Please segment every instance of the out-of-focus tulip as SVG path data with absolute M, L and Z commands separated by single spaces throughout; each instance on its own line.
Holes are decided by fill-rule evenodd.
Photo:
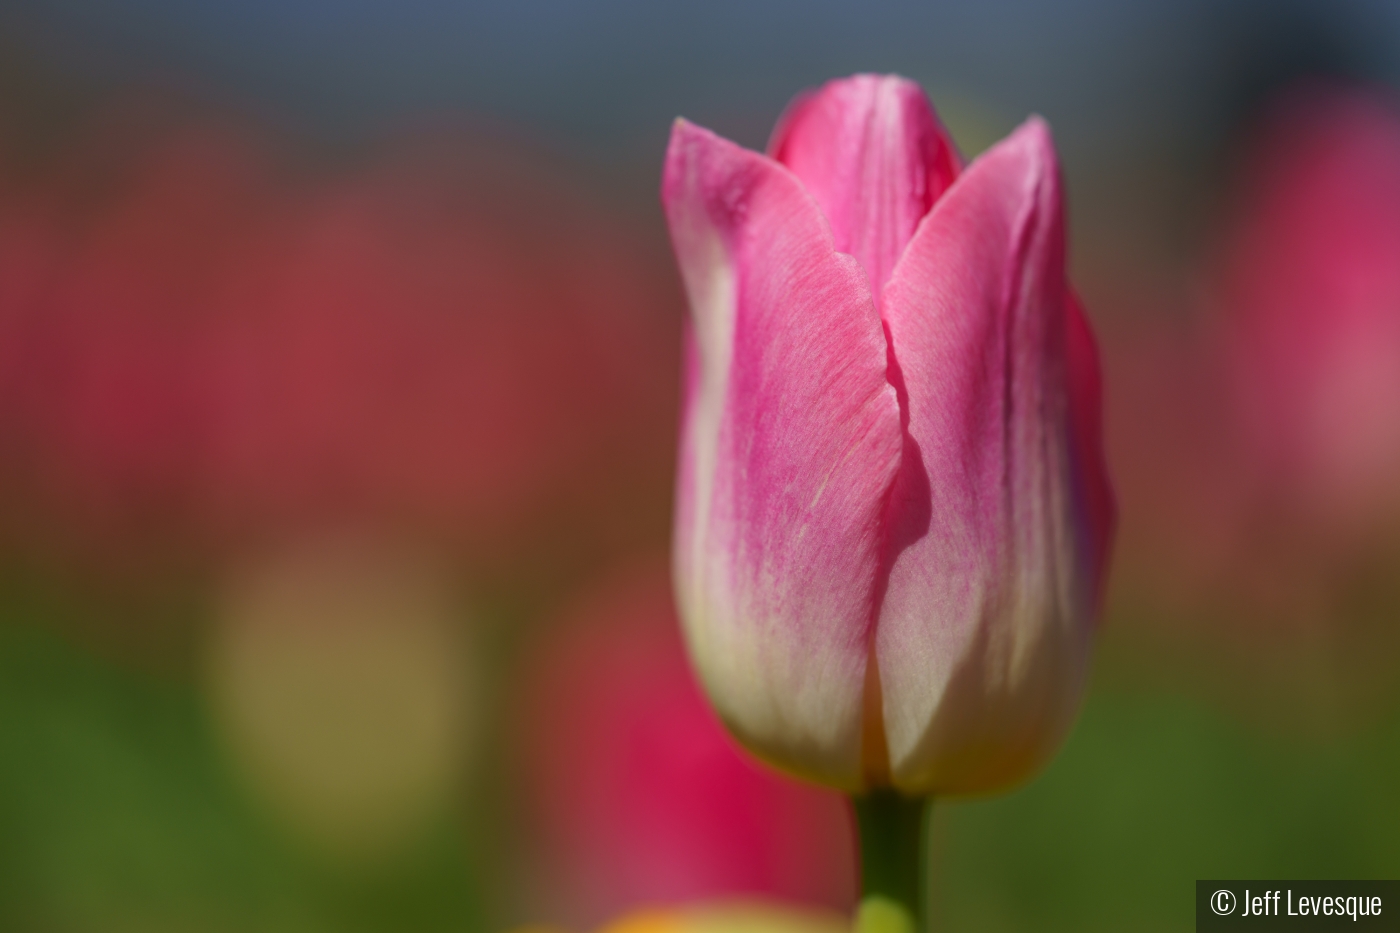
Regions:
M 1392 100 L 1358 90 L 1305 86 L 1277 101 L 1246 158 L 1236 216 L 1226 246 L 1221 295 L 1230 328 L 1229 347 L 1247 466 L 1268 510 L 1286 510 L 1316 526 L 1353 527 L 1396 517 L 1400 502 L 1400 112 Z
M 647 317 L 655 312 L 645 268 L 603 216 L 540 167 L 438 142 L 442 150 L 414 150 L 309 198 L 261 243 L 246 243 L 245 273 L 230 280 L 226 301 L 237 310 L 212 326 L 204 352 L 212 374 L 210 413 L 215 428 L 204 492 L 224 523 L 359 514 L 496 552 L 538 505 L 647 420 L 645 400 L 658 374 Z
M 620 226 L 547 162 L 516 146 L 445 134 L 414 141 L 353 171 L 310 175 L 281 168 L 246 131 L 200 127 L 130 140 L 103 130 L 50 166 L 0 187 L 0 426 L 6 438 L 0 466 L 26 527 L 10 534 L 54 535 L 58 548 L 86 544 L 113 561 L 155 539 L 180 551 L 232 550 L 320 527 L 373 526 L 401 536 L 435 539 L 473 559 L 497 559 L 525 540 L 525 526 L 548 512 L 556 530 L 562 503 L 597 502 L 598 477 L 624 473 L 618 461 L 662 461 L 667 410 L 663 279 Z
M 889 785 L 907 793 L 957 793 L 990 790 L 1023 777 L 1057 746 L 1079 702 L 1113 520 L 1113 506 L 1101 451 L 1099 369 L 1091 330 L 1065 280 L 1065 236 L 1060 176 L 1048 128 L 1034 118 L 965 168 L 919 87 L 900 78 L 863 75 L 829 84 L 793 104 L 762 156 L 681 120 L 675 124 L 665 165 L 663 199 L 691 310 L 674 543 L 674 573 L 690 653 L 712 701 L 731 730 L 758 755 L 789 769 L 847 790 Z
M 707 704 L 687 664 L 663 567 L 624 573 L 584 599 L 533 648 L 524 677 L 520 729 L 523 797 L 537 843 L 539 876 L 530 893 L 531 908 L 578 929 L 642 904 L 675 904 L 720 897 L 760 896 L 847 910 L 854 896 L 851 826 L 843 801 L 836 794 L 787 780 L 749 759 L 732 741 Z
M 230 243 L 254 231 L 272 196 L 254 147 L 241 133 L 205 128 L 136 144 L 100 130 L 46 173 L 32 173 L 17 196 L 0 206 L 0 263 L 13 285 L 0 294 L 0 326 L 13 337 L 14 364 L 5 379 L 5 461 L 29 518 L 26 533 L 90 539 L 121 538 L 117 556 L 191 506 L 189 495 L 201 462 L 208 421 L 199 382 L 205 369 L 194 350 L 197 334 L 212 313 L 213 297 L 226 273 Z

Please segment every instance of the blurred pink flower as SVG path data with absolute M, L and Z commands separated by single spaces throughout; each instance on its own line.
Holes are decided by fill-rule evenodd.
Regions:
M 408 154 L 310 198 L 249 249 L 222 299 L 243 312 L 220 315 L 201 350 L 206 361 L 214 429 L 206 492 L 226 521 L 362 509 L 379 518 L 493 546 L 550 491 L 642 423 L 666 373 L 656 336 L 654 279 L 606 219 L 547 175 L 447 151 Z
M 1314 524 L 1351 526 L 1387 515 L 1393 519 L 1400 504 L 1400 110 L 1389 96 L 1357 89 L 1308 85 L 1282 97 L 1268 115 L 1245 159 L 1235 216 L 1226 238 L 1220 297 L 1227 319 L 1227 345 L 1247 470 L 1265 499 L 1262 508 L 1287 510 Z
M 269 194 L 246 140 L 225 130 L 182 134 L 135 153 L 113 144 L 112 164 L 81 164 L 92 156 L 83 150 L 31 185 L 24 198 L 7 204 L 1 223 L 10 235 L 0 249 L 0 263 L 23 267 L 23 292 L 4 294 L 0 317 L 14 341 L 14 367 L 6 400 L 13 456 L 45 502 L 36 509 L 67 514 L 68 524 L 87 530 L 117 524 L 129 532 L 133 514 L 145 522 L 160 521 L 189 506 L 188 496 L 201 463 L 209 426 L 194 344 L 211 317 L 213 293 L 227 270 L 228 246 L 235 237 L 254 235 Z M 101 148 L 109 139 L 100 135 L 80 149 Z
M 532 893 L 569 923 L 591 925 L 636 905 L 685 902 L 734 895 L 763 895 L 847 910 L 854 896 L 851 828 L 845 802 L 836 794 L 793 782 L 752 761 L 733 743 L 704 700 L 686 662 L 664 570 L 660 567 L 604 585 L 551 631 L 528 659 L 521 729 L 526 801 L 544 856 L 538 864 L 545 890 Z
M 1362 653 L 1384 655 L 1375 632 L 1393 628 L 1394 535 L 1400 531 L 1400 111 L 1388 97 L 1367 90 L 1313 84 L 1292 89 L 1276 99 L 1240 154 L 1229 201 L 1193 314 L 1122 326 L 1109 335 L 1107 360 L 1117 388 L 1109 418 L 1126 519 L 1119 580 L 1134 617 L 1158 616 L 1172 630 L 1196 624 L 1254 646 L 1259 632 L 1293 633 L 1300 653 L 1320 660 L 1352 632 Z
M 202 127 L 135 141 L 97 132 L 49 172 L 0 186 L 0 359 L 8 363 L 0 385 L 6 483 L 35 533 L 57 522 L 67 534 L 134 542 L 153 530 L 207 546 L 279 536 L 299 525 L 374 523 L 494 556 L 507 547 L 520 526 L 601 471 L 596 463 L 633 452 L 638 434 L 666 426 L 669 391 L 665 278 L 639 254 L 628 233 L 542 161 L 518 147 L 444 135 L 404 145 L 365 168 L 319 178 L 279 171 L 259 143 L 238 130 Z

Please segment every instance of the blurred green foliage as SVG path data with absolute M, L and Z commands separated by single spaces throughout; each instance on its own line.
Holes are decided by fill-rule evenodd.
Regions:
M 195 678 L 139 671 L 62 635 L 35 601 L 8 599 L 0 629 L 0 929 L 19 931 L 360 931 L 490 929 L 512 910 L 497 886 L 483 881 L 481 850 L 492 844 L 460 817 L 444 817 L 415 851 L 390 867 L 359 870 L 319 862 L 285 838 L 231 775 Z M 992 799 L 938 804 L 935 817 L 934 914 L 937 930 L 1191 930 L 1194 879 L 1205 878 L 1400 877 L 1400 715 L 1396 711 L 1323 735 L 1251 720 L 1186 689 L 1171 689 L 1172 677 L 1137 678 L 1109 632 L 1086 708 L 1062 752 L 1041 776 L 1016 793 Z
M 483 927 L 460 828 L 443 821 L 413 854 L 388 871 L 355 871 L 318 864 L 285 839 L 244 795 L 228 770 L 195 684 L 126 669 L 78 647 L 49 629 L 11 611 L 0 625 L 0 928 L 9 931 L 300 931 L 471 930 Z
M 988 800 L 946 803 L 936 817 L 935 916 L 938 930 L 1141 931 L 1194 930 L 1194 880 L 1209 878 L 1311 879 L 1400 877 L 1400 709 L 1323 736 L 1235 716 L 1189 690 L 1184 677 L 1175 691 L 1159 685 L 1136 686 L 1110 644 L 1080 719 L 1062 751 L 1042 775 L 1016 793 Z

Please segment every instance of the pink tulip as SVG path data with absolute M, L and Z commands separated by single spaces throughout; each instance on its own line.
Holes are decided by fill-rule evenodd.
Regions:
M 651 452 L 649 426 L 664 423 L 664 331 L 649 324 L 664 298 L 628 232 L 541 161 L 517 147 L 441 135 L 406 144 L 352 172 L 295 174 L 276 164 L 243 129 L 193 126 L 148 137 L 121 121 L 26 177 L 0 175 L 0 415 L 2 500 L 15 502 L 7 531 L 24 542 L 36 536 L 123 566 L 132 553 L 222 553 L 323 528 L 369 528 L 442 542 L 477 565 L 519 556 L 545 521 L 556 539 L 565 505 L 590 522 L 603 498 L 598 488 Z
M 658 567 L 601 585 L 536 644 L 523 677 L 518 736 L 523 767 L 522 797 L 534 826 L 543 886 L 533 896 L 531 909 L 581 929 L 639 905 L 676 904 L 740 896 L 758 896 L 849 910 L 854 892 L 851 826 L 843 801 L 834 793 L 789 781 L 751 760 L 727 737 L 687 668 L 664 568 Z
M 679 119 L 668 149 L 662 196 L 691 309 L 674 540 L 674 575 L 691 658 L 720 716 L 743 743 L 774 764 L 847 790 L 890 785 L 908 794 L 988 791 L 1023 777 L 1055 748 L 1079 704 L 1114 515 L 1101 449 L 1099 368 L 1091 329 L 1066 283 L 1061 182 L 1048 127 L 1035 117 L 966 168 L 917 85 L 896 77 L 860 76 L 831 83 L 794 103 L 762 156 Z
M 1341 88 L 1302 87 L 1279 99 L 1250 152 L 1227 245 L 1221 297 L 1230 316 L 1230 352 L 1248 468 L 1269 512 L 1292 511 L 1309 522 L 1346 528 L 1400 515 L 1400 219 L 1400 112 L 1386 96 Z

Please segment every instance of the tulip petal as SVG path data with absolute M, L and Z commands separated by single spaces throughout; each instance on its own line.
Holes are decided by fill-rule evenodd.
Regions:
M 865 277 L 854 258 L 836 251 L 817 204 L 785 167 L 683 121 L 676 121 L 668 152 L 662 196 L 691 308 L 673 555 L 678 600 L 692 658 L 717 710 L 737 737 L 762 757 L 826 782 L 850 788 L 859 786 L 862 694 L 881 556 L 883 502 L 900 460 L 901 440 L 897 399 L 886 378 L 887 344 Z
M 1098 345 L 1077 295 L 1071 288 L 1066 293 L 1066 357 L 1073 464 L 1078 511 L 1087 540 L 1082 544 L 1088 556 L 1089 586 L 1094 599 L 1093 616 L 1097 618 L 1107 572 L 1109 549 L 1117 523 L 1117 507 L 1109 477 L 1104 448 L 1102 382 Z
M 918 84 L 896 76 L 863 74 L 831 82 L 794 102 L 776 128 L 768 149 L 771 156 L 788 167 L 814 196 L 832 227 L 837 249 L 855 256 L 867 273 L 878 303 L 885 283 L 920 222 L 958 174 L 959 162 L 955 147 Z
M 885 290 L 883 312 L 895 361 L 891 372 L 907 417 L 906 458 L 890 504 L 889 578 L 874 638 L 893 783 L 908 793 L 982 792 L 1018 780 L 1049 755 L 1071 720 L 1081 692 L 1112 510 L 1098 439 L 1097 359 L 1086 325 L 1066 296 L 1064 223 L 1057 162 L 1046 125 L 1034 118 L 967 168 L 921 224 Z

